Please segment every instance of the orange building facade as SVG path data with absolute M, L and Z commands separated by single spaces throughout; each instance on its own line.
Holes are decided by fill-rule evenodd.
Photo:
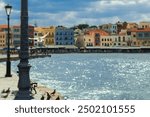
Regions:
M 90 30 L 86 32 L 85 31 L 84 40 L 84 44 L 85 48 L 87 46 L 100 46 L 101 44 L 101 39 L 100 41 L 101 36 L 106 36 L 110 35 L 106 32 L 102 30 L 98 29 L 93 29 L 95 30 Z

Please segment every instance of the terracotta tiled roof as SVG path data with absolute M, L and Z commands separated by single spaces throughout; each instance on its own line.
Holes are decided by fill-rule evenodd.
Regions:
M 14 28 L 20 28 L 20 25 L 16 25 L 14 26 L 12 27 Z M 29 24 L 29 28 L 34 28 L 34 26 L 30 25 Z
M 94 33 L 98 33 L 102 36 L 109 36 L 109 32 L 108 34 L 106 31 L 99 29 L 92 29 L 94 30 L 90 30 L 86 32 L 86 34 L 91 35 Z
M 4 25 L 0 25 L 1 30 L 2 28 L 5 29 L 3 28 L 8 28 L 8 25 L 2 24 Z

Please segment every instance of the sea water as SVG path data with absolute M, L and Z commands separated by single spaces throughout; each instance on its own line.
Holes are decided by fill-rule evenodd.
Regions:
M 46 86 L 51 88 L 56 89 L 64 96 L 68 97 L 68 99 L 79 99 L 102 100 L 136 100 L 141 99 L 143 100 L 150 99 L 150 54 L 121 54 L 117 53 L 109 54 L 103 54 L 97 53 L 99 54 L 54 54 L 50 57 L 43 58 L 39 58 L 30 60 L 30 64 L 32 65 L 30 72 L 30 78 L 36 82 L 38 82 Z M 17 60 L 16 62 L 12 62 L 12 69 L 17 72 L 18 68 L 15 66 L 19 65 Z

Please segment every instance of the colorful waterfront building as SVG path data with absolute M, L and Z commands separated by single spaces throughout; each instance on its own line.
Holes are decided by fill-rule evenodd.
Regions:
M 99 46 L 104 47 L 124 47 L 131 46 L 130 42 L 131 40 L 131 36 L 125 35 L 112 35 L 110 36 L 101 36 L 101 45 Z
M 86 31 L 84 35 L 84 44 L 85 48 L 87 46 L 100 46 L 101 45 L 101 41 L 100 40 L 101 36 L 107 36 L 110 34 L 105 31 L 100 29 L 94 29 L 92 30 Z
M 54 40 L 55 36 L 54 38 L 55 34 L 55 27 L 54 26 L 50 26 L 48 27 L 36 27 L 35 30 L 36 34 L 35 32 L 35 37 L 39 37 L 38 36 L 40 37 L 46 35 L 46 36 L 43 40 L 43 46 L 45 46 L 45 47 L 50 45 L 54 45 Z
M 5 25 L 0 25 L 0 48 L 6 48 L 7 46 L 7 41 L 8 33 L 7 35 L 8 31 L 8 25 L 3 24 Z M 13 47 L 13 43 L 12 32 L 11 27 L 10 29 L 10 47 Z
M 132 46 L 150 46 L 150 28 L 136 28 L 134 29 L 128 30 L 128 35 L 130 35 L 132 39 L 131 47 Z
M 61 26 L 57 26 L 59 27 L 56 27 L 55 34 L 55 45 L 74 45 L 75 44 L 74 35 L 74 30 L 72 29 Z
M 118 31 L 117 26 L 117 24 L 113 24 L 109 23 L 110 24 L 104 24 L 98 27 L 101 29 L 107 32 L 111 35 L 113 35 L 117 34 L 117 29 Z
M 12 26 L 12 35 L 14 46 L 15 47 L 20 47 L 20 45 L 21 39 L 20 41 L 21 33 L 21 29 L 19 25 L 15 25 L 17 26 Z M 34 26 L 29 25 L 31 26 L 27 27 L 29 28 L 29 32 L 28 35 L 29 33 L 29 38 L 33 38 L 34 36 Z M 29 40 L 29 44 L 31 48 L 34 44 L 33 45 L 33 40 Z
M 139 22 L 139 28 L 150 28 L 150 22 L 148 22 L 142 21 L 144 22 Z
M 44 35 L 42 33 L 35 30 L 34 31 L 34 38 L 33 39 L 34 43 L 34 47 L 40 47 L 44 46 L 44 39 L 42 39 L 40 38 Z
M 138 24 L 134 22 L 130 23 L 127 23 L 127 29 L 129 29 L 138 28 Z
M 83 30 L 77 28 L 77 29 L 74 30 L 74 34 L 75 46 L 80 47 L 78 48 L 83 47 L 84 43 L 83 45 L 83 38 L 84 40 L 83 36 L 84 34 Z
M 6 39 L 7 35 L 6 32 L 0 31 L 0 48 L 5 48 L 6 46 Z

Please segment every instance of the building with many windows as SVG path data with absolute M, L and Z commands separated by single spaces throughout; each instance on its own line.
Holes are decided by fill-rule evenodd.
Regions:
M 5 32 L 1 31 L 0 32 L 0 48 L 5 48 L 6 46 L 6 40 L 7 34 Z
M 102 36 L 101 39 L 101 45 L 99 46 L 104 47 L 126 47 L 132 45 L 130 44 L 131 38 L 131 36 L 125 35 L 118 35 L 114 36 Z
M 117 26 L 116 24 L 110 24 L 112 23 L 108 24 L 104 24 L 99 27 L 101 29 L 107 31 L 110 35 L 114 35 L 117 34 L 117 29 L 118 31 Z
M 59 27 L 56 27 L 55 34 L 55 45 L 74 45 L 75 44 L 74 35 L 74 30 L 72 29 L 61 26 L 57 26 Z
M 12 26 L 12 35 L 14 46 L 15 47 L 19 47 L 20 45 L 20 44 L 21 38 L 20 40 L 21 36 L 20 33 L 21 35 L 21 30 L 20 26 Z M 29 32 L 28 35 L 29 33 L 29 38 L 33 38 L 34 36 L 34 26 L 30 26 L 27 28 L 29 28 Z M 29 45 L 32 46 L 33 46 L 33 41 L 31 40 L 29 40 Z
M 138 24 L 133 22 L 134 23 L 127 23 L 127 29 L 129 29 L 138 28 Z
M 150 46 L 150 28 L 138 28 L 134 29 L 128 30 L 128 35 L 132 36 L 131 37 L 131 42 L 132 40 L 131 45 L 132 46 Z
M 139 23 L 139 28 L 150 28 L 150 22 L 143 22 L 145 21 Z
M 34 36 L 36 37 L 40 37 L 46 35 L 46 36 L 43 40 L 43 46 L 55 45 L 54 44 L 54 40 L 55 36 L 54 38 L 55 34 L 55 27 L 54 26 L 50 26 L 48 27 L 37 27 L 35 28 L 35 32 Z
M 7 43 L 8 31 L 8 25 L 0 25 L 0 48 L 4 48 L 7 47 Z M 14 46 L 13 45 L 12 31 L 10 27 L 10 47 Z
M 87 46 L 100 46 L 101 45 L 101 41 L 100 40 L 101 36 L 107 36 L 110 34 L 108 33 L 103 30 L 97 29 L 92 29 L 94 30 L 90 30 L 86 32 L 85 31 L 84 38 L 84 44 L 85 48 Z

